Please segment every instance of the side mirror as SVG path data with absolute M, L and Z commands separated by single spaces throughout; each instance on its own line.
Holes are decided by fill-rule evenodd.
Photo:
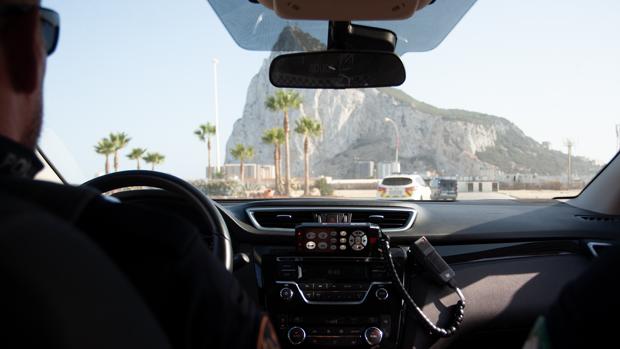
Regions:
M 276 57 L 271 64 L 269 74 L 271 83 L 276 87 L 287 88 L 313 88 L 336 89 L 398 86 L 404 82 L 406 77 L 405 69 L 400 57 L 391 52 L 373 51 L 355 51 L 332 50 L 327 51 L 287 54 Z

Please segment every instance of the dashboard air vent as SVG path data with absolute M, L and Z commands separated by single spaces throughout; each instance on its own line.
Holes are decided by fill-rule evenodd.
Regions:
M 261 210 L 259 211 L 253 211 L 251 214 L 259 227 L 270 229 L 294 229 L 296 225 L 309 222 L 317 222 L 313 212 L 307 211 L 265 211 Z
M 317 216 L 325 214 L 340 214 L 351 217 L 351 223 L 363 223 L 367 222 L 379 224 L 385 232 L 398 232 L 410 229 L 413 225 L 416 215 L 416 211 L 412 208 L 388 207 L 329 207 L 325 206 L 313 207 L 308 206 L 294 207 L 269 207 L 264 206 L 260 207 L 250 207 L 245 210 L 252 224 L 259 230 L 270 232 L 278 231 L 292 232 L 297 225 L 303 223 L 318 222 Z
M 594 257 L 598 257 L 599 256 L 612 246 L 612 244 L 611 243 L 603 242 L 588 242 L 587 245 L 590 251 Z
M 413 213 L 412 211 L 378 211 L 371 210 L 367 211 L 356 211 L 352 213 L 351 221 L 355 223 L 358 222 L 372 222 L 378 224 L 383 229 L 400 229 L 407 228 L 409 222 L 412 217 Z
M 620 222 L 620 216 L 602 215 L 576 215 L 576 217 L 582 220 L 592 222 Z

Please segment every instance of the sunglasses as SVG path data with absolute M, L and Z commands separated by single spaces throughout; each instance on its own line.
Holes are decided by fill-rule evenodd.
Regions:
M 39 7 L 40 18 L 41 22 L 41 28 L 45 51 L 46 51 L 47 55 L 51 55 L 56 49 L 58 42 L 60 30 L 60 17 L 58 13 L 50 9 Z M 4 6 L 0 6 L 0 15 L 19 15 L 28 13 L 37 8 L 37 6 L 27 5 L 6 5 Z

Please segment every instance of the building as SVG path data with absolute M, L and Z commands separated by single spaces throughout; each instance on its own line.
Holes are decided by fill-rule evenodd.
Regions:
M 244 164 L 244 179 L 246 180 L 260 182 L 273 181 L 275 178 L 275 165 L 267 165 L 251 163 L 246 163 L 248 164 Z M 240 178 L 240 164 L 236 163 L 222 165 L 222 171 L 223 175 L 227 178 Z
M 400 162 L 379 162 L 377 165 L 377 178 L 379 178 L 380 179 L 396 173 L 400 173 Z
M 499 189 L 499 183 L 495 181 L 471 180 L 473 181 L 457 181 L 457 188 L 459 193 L 466 192 L 497 192 Z
M 374 168 L 375 164 L 374 161 L 356 161 L 355 163 L 355 167 L 354 178 L 357 179 L 365 179 L 374 178 L 375 174 Z

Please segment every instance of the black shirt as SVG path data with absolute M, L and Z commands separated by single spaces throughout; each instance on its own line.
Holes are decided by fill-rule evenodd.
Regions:
M 209 251 L 195 227 L 179 217 L 147 208 L 114 202 L 106 199 L 96 191 L 86 188 L 68 186 L 33 180 L 33 176 L 44 167 L 33 152 L 5 138 L 0 137 L 0 191 L 34 204 L 41 209 L 65 220 L 92 238 L 130 279 L 155 315 L 174 348 L 267 348 L 277 342 L 267 317 L 259 311 L 234 278 Z

